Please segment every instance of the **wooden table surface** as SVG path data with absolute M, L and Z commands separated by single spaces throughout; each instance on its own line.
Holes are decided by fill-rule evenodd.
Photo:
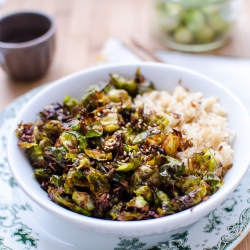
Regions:
M 52 0 L 48 1 L 42 0 L 7 0 L 0 10 L 2 15 L 15 11 L 26 10 L 40 10 L 49 13 L 55 18 L 57 25 L 57 44 L 55 56 L 52 64 L 46 75 L 41 79 L 31 82 L 16 82 L 9 78 L 1 68 L 0 71 L 0 110 L 19 96 L 33 88 L 52 81 L 90 66 L 94 65 L 98 57 L 99 53 L 105 42 L 109 37 L 114 36 L 123 40 L 127 40 L 134 36 L 151 49 L 163 48 L 156 39 L 152 36 L 151 27 L 151 4 L 150 0 Z M 250 57 L 250 0 L 242 0 L 242 4 L 234 31 L 232 41 L 222 48 L 209 52 L 209 54 L 231 56 Z M 234 249 L 239 250 L 250 250 L 250 234 Z

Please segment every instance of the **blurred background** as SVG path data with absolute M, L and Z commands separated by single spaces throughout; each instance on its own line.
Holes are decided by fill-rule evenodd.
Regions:
M 169 50 L 154 33 L 154 12 L 155 0 L 115 0 L 56 0 L 46 1 L 40 0 L 2 0 L 0 16 L 16 11 L 27 10 L 38 10 L 46 12 L 52 15 L 55 19 L 57 27 L 55 56 L 48 72 L 43 78 L 29 83 L 17 83 L 11 79 L 0 68 L 0 93 L 6 93 L 0 100 L 0 109 L 4 108 L 8 103 L 18 96 L 35 87 L 45 83 L 53 81 L 69 74 L 85 68 L 94 65 L 98 59 L 99 54 L 105 43 L 111 37 L 115 37 L 125 42 L 129 43 L 132 39 L 136 39 L 149 49 L 154 50 L 158 49 L 165 50 Z M 231 41 L 221 48 L 211 51 L 202 53 L 217 55 L 240 57 L 250 57 L 250 31 L 249 27 L 250 23 L 250 0 L 236 1 L 241 3 L 235 25 L 232 32 Z

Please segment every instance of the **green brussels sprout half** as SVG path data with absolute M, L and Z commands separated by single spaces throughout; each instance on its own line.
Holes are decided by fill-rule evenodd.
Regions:
M 94 122 L 93 126 L 89 129 L 87 130 L 86 137 L 87 138 L 100 137 L 103 133 L 103 128 L 101 123 L 100 121 L 98 122 Z
M 74 153 L 78 153 L 78 142 L 76 136 L 74 134 L 66 132 L 63 132 L 63 133 L 59 138 L 65 148 L 69 151 Z
M 145 200 L 149 203 L 151 202 L 153 197 L 152 190 L 147 186 L 142 186 L 140 187 L 136 190 L 134 191 L 136 195 L 136 196 L 140 196 L 144 197 Z
M 81 102 L 84 107 L 88 107 L 90 104 L 91 99 L 92 99 L 98 90 L 96 86 L 90 86 L 83 94 L 81 101 Z
M 36 164 L 38 165 L 42 165 L 44 162 L 43 151 L 41 147 L 42 146 L 36 145 L 33 146 L 29 148 L 27 148 L 27 154 L 29 155 L 31 162 Z
M 129 97 L 128 92 L 126 90 L 122 89 L 113 89 L 108 92 L 108 96 L 110 100 L 110 101 L 115 102 L 121 102 L 126 101 Z
M 88 211 L 90 212 L 94 210 L 95 206 L 94 207 L 94 202 L 90 195 L 88 193 L 84 192 L 82 192 L 74 191 L 72 195 L 72 198 L 79 207 L 83 208 Z
M 118 75 L 119 74 L 111 74 L 111 82 L 117 90 L 118 89 L 122 89 L 126 90 L 129 94 L 133 96 L 137 94 L 137 85 L 135 81 L 133 80 L 127 80 L 123 77 Z
M 103 127 L 103 130 L 110 133 L 110 132 L 114 132 L 120 128 L 118 117 L 118 114 L 116 113 L 108 113 L 106 116 L 101 119 L 101 123 Z
M 99 196 L 105 193 L 108 193 L 110 189 L 110 185 L 108 180 L 105 175 L 104 175 L 97 171 L 94 171 L 92 172 L 86 176 L 87 180 L 88 180 L 90 185 L 90 189 L 94 195 L 98 197 Z
M 127 207 L 131 207 L 139 209 L 148 210 L 148 203 L 143 197 L 139 195 L 140 196 L 137 196 L 128 202 L 126 204 Z
M 50 199 L 56 203 L 69 209 L 77 213 L 82 214 L 86 216 L 90 216 L 91 214 L 92 213 L 88 211 L 75 204 L 74 205 L 74 201 L 65 197 L 62 197 L 58 191 L 56 190 L 52 190 L 49 194 Z
M 55 185 L 57 187 L 62 187 L 64 182 L 63 177 L 61 176 L 56 175 L 52 175 L 50 179 L 51 184 Z
M 53 174 L 53 170 L 51 169 L 36 168 L 35 170 L 34 168 L 34 175 L 37 180 L 42 181 L 46 181 L 50 179 L 50 178 Z

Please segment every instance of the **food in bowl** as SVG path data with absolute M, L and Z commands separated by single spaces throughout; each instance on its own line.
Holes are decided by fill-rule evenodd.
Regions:
M 184 210 L 205 201 L 220 188 L 223 183 L 226 172 L 232 167 L 233 157 L 233 150 L 228 141 L 234 134 L 227 126 L 226 113 L 215 97 L 203 98 L 201 92 L 191 92 L 179 84 L 171 95 L 166 91 L 156 91 L 152 82 L 146 79 L 138 69 L 134 79 L 127 79 L 116 74 L 111 74 L 109 82 L 89 87 L 84 93 L 80 102 L 67 95 L 62 104 L 56 103 L 47 106 L 40 112 L 36 123 L 20 123 L 16 130 L 19 140 L 18 145 L 24 149 L 34 169 L 34 174 L 41 186 L 48 194 L 52 201 L 77 213 L 97 218 L 126 221 L 131 220 L 143 220 L 167 216 Z

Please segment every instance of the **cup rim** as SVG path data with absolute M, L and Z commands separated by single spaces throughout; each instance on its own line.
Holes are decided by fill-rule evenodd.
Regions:
M 13 16 L 21 14 L 33 14 L 42 16 L 48 19 L 51 24 L 50 28 L 46 31 L 43 35 L 31 40 L 23 42 L 17 43 L 1 42 L 0 40 L 0 48 L 9 49 L 17 49 L 31 47 L 35 45 L 39 44 L 47 40 L 55 33 L 56 27 L 55 21 L 53 17 L 47 13 L 40 11 L 36 11 L 29 10 L 25 11 L 18 11 L 12 12 L 8 14 L 3 16 L 0 18 L 0 22 L 4 19 Z

